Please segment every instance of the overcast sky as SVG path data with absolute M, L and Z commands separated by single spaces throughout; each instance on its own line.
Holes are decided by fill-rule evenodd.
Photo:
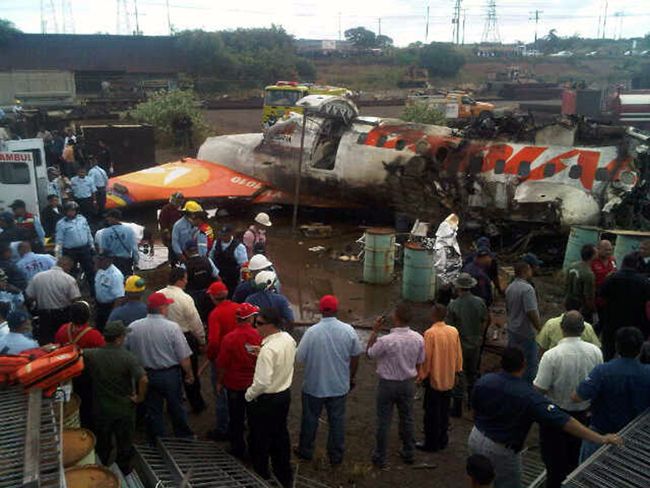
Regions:
M 430 1 L 422 0 L 285 0 L 276 2 L 268 0 L 250 0 L 240 3 L 211 0 L 137 0 L 138 17 L 140 29 L 144 35 L 164 35 L 169 33 L 167 1 L 172 25 L 178 30 L 200 28 L 207 30 L 233 29 L 239 27 L 264 27 L 276 23 L 298 38 L 337 39 L 339 35 L 339 12 L 342 31 L 357 26 L 363 26 L 377 32 L 380 17 L 382 34 L 392 37 L 399 47 L 415 41 L 425 41 L 426 11 L 430 6 L 429 41 L 450 41 L 451 37 L 454 0 Z M 533 41 L 535 23 L 529 20 L 534 9 L 541 10 L 538 32 L 541 37 L 554 27 L 560 35 L 578 34 L 584 37 L 597 37 L 599 20 L 604 10 L 605 0 L 497 0 L 498 26 L 502 42 Z M 126 24 L 135 29 L 135 0 L 0 0 L 0 17 L 13 21 L 20 30 L 32 33 L 41 32 L 41 4 L 46 5 L 45 18 L 48 32 L 55 32 L 50 6 L 55 6 L 56 23 L 60 33 L 63 28 L 61 6 L 64 1 L 70 4 L 76 33 L 117 32 L 117 4 L 127 7 L 128 16 L 122 16 L 122 33 L 126 33 Z M 637 37 L 650 32 L 650 0 L 609 0 L 606 31 L 607 37 Z M 464 0 L 462 7 L 466 10 L 465 43 L 480 42 L 484 26 L 487 0 Z

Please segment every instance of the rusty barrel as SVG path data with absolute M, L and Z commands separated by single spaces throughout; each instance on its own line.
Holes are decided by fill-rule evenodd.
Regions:
M 429 252 L 417 243 L 409 243 L 405 245 L 404 254 L 404 261 L 402 285 L 402 297 L 406 300 L 414 302 L 425 302 L 433 300 L 436 294 L 436 274 L 433 265 L 433 254 Z
M 580 252 L 583 245 L 588 244 L 597 245 L 600 237 L 600 229 L 593 227 L 578 227 L 576 226 L 571 228 L 567 243 L 563 265 L 563 269 L 565 269 L 575 262 L 581 260 Z
M 614 254 L 618 267 L 620 267 L 626 254 L 637 252 L 642 241 L 650 236 L 639 233 L 632 233 L 628 234 L 624 233 L 617 233 L 614 250 Z
M 373 284 L 387 284 L 391 282 L 394 270 L 395 250 L 395 234 L 394 230 L 385 228 L 368 228 L 365 234 L 365 247 L 364 268 L 363 277 L 365 282 Z
M 65 478 L 67 488 L 120 488 L 120 481 L 116 474 L 104 466 L 92 465 L 87 466 L 74 466 L 65 470 Z

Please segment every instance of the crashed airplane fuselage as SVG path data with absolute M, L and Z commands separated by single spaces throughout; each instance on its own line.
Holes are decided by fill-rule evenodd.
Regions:
M 313 97 L 304 98 L 301 104 L 312 108 L 305 121 L 298 113 L 276 124 L 266 134 L 243 134 L 208 138 L 199 150 L 197 159 L 217 163 L 260 180 L 264 180 L 285 191 L 293 191 L 297 172 L 304 122 L 303 161 L 301 175 L 302 193 L 339 201 L 373 206 L 392 207 L 418 215 L 434 214 L 449 209 L 505 221 L 557 224 L 562 226 L 598 224 L 604 211 L 610 211 L 639 182 L 640 173 L 635 164 L 635 153 L 648 150 L 645 146 L 572 147 L 469 139 L 464 132 L 446 127 L 408 123 L 394 119 L 358 117 L 350 111 L 337 115 L 337 110 L 320 110 L 338 97 Z

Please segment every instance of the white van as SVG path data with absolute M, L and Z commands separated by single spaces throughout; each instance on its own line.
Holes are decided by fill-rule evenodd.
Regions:
M 12 211 L 9 207 L 14 200 L 20 199 L 25 201 L 27 211 L 39 216 L 41 209 L 47 205 L 47 190 L 48 182 L 45 153 L 43 140 L 39 138 L 34 139 L 12 140 L 0 142 L 0 211 Z

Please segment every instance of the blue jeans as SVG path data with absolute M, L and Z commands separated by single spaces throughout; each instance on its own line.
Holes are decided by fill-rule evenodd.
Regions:
M 527 338 L 518 334 L 508 331 L 508 347 L 518 347 L 523 350 L 526 362 L 526 368 L 524 378 L 526 381 L 532 384 L 537 374 L 538 366 L 538 360 L 539 354 L 538 349 L 538 345 L 534 337 L 532 338 Z
M 211 373 L 212 383 L 215 399 L 215 415 L 216 419 L 215 430 L 220 434 L 226 435 L 228 432 L 229 416 L 227 390 L 224 386 L 221 394 L 217 394 L 217 390 L 216 386 L 217 382 L 217 369 L 213 360 L 211 363 Z
M 175 436 L 181 438 L 193 438 L 193 433 L 188 424 L 186 411 L 183 402 L 183 380 L 180 366 L 176 366 L 165 370 L 147 370 L 149 383 L 145 401 L 147 412 L 147 429 L 149 438 L 152 442 L 157 437 L 166 437 L 166 432 L 163 414 L 164 401 L 166 400 L 168 411 L 170 415 Z
M 598 444 L 589 441 L 583 440 L 581 445 L 580 452 L 579 463 L 581 464 L 584 462 L 596 452 L 602 446 Z M 591 429 L 598 431 L 592 426 L 590 426 Z
M 373 456 L 373 462 L 381 465 L 385 464 L 386 453 L 390 431 L 393 406 L 397 407 L 399 419 L 398 429 L 399 437 L 402 441 L 402 455 L 406 458 L 413 458 L 415 449 L 415 434 L 413 409 L 415 392 L 415 382 L 411 379 L 400 381 L 395 381 L 380 379 L 377 388 L 376 406 L 377 412 L 376 446 Z
M 315 440 L 318 428 L 319 418 L 324 406 L 327 411 L 329 428 L 327 448 L 331 464 L 338 464 L 342 462 L 344 450 L 345 432 L 345 411 L 347 395 L 321 398 L 302 392 L 302 410 L 301 429 L 299 445 L 299 456 L 310 461 L 313 457 Z

